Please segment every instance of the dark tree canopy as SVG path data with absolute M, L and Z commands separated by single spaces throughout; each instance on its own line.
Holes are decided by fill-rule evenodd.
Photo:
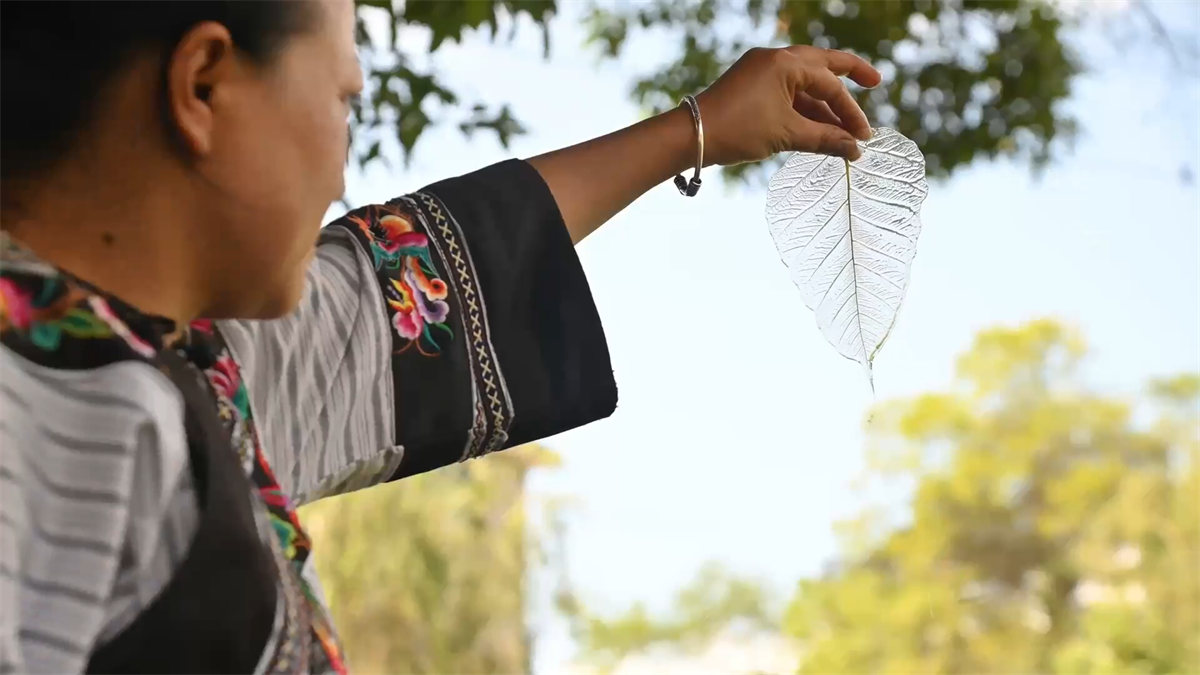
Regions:
M 768 42 L 809 44 L 851 50 L 874 61 L 885 74 L 884 84 L 873 91 L 855 91 L 873 124 L 896 128 L 922 146 L 931 176 L 942 177 L 983 157 L 1014 156 L 1037 170 L 1052 157 L 1053 141 L 1071 140 L 1076 124 L 1061 106 L 1082 66 L 1063 38 L 1068 22 L 1047 3 L 1025 0 L 643 0 L 636 2 L 592 3 L 584 15 L 591 43 L 606 58 L 617 58 L 630 37 L 643 32 L 679 43 L 676 60 L 650 68 L 632 84 L 631 97 L 649 111 L 664 110 L 712 81 L 746 49 Z M 356 117 L 356 160 L 363 165 L 383 158 L 384 139 L 393 134 L 404 158 L 412 152 L 422 133 L 435 123 L 454 122 L 466 133 L 490 129 L 502 143 L 526 131 L 506 102 L 465 101 L 441 84 L 436 71 L 417 69 L 398 48 L 396 36 L 401 28 L 421 25 L 431 33 L 431 52 L 478 29 L 498 39 L 511 39 L 511 32 L 500 34 L 501 26 L 515 26 L 514 17 L 529 17 L 540 29 L 549 55 L 549 27 L 557 8 L 556 0 L 471 0 L 463 3 L 440 0 L 359 0 L 359 38 L 368 72 L 368 87 Z M 728 175 L 747 176 L 751 166 L 729 168 Z

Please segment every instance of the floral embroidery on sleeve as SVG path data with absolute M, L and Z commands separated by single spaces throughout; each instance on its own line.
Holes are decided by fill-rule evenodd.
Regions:
M 454 333 L 448 322 L 450 312 L 447 284 L 439 276 L 430 253 L 428 236 L 416 228 L 414 216 L 393 205 L 373 205 L 346 217 L 355 224 L 369 245 L 375 268 L 383 279 L 382 288 L 393 328 L 404 341 L 395 353 L 403 353 L 414 348 L 424 356 L 436 356 L 442 352 L 444 344 L 453 339 Z

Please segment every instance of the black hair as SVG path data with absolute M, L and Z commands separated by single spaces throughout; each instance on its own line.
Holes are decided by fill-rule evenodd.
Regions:
M 291 36 L 310 27 L 314 3 L 295 0 L 65 0 L 3 0 L 0 9 L 0 183 L 27 180 L 51 168 L 66 156 L 94 117 L 100 93 L 131 58 L 148 50 L 159 50 L 165 59 L 190 29 L 203 22 L 216 21 L 228 28 L 237 49 L 261 64 L 270 62 Z

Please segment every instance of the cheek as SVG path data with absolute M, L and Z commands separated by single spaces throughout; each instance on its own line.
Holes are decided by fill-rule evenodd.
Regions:
M 343 196 L 345 159 L 347 136 L 345 121 L 336 105 L 305 96 L 306 100 L 292 100 L 293 105 L 280 110 L 273 130 L 262 137 L 270 140 L 268 148 L 260 146 L 260 150 L 271 158 L 275 180 L 267 180 L 282 194 L 271 197 L 276 202 L 283 193 L 287 195 L 288 205 L 279 205 L 283 212 L 293 212 L 301 222 L 295 224 L 301 237 L 308 238 L 319 225 L 330 204 Z
M 323 216 L 329 204 L 342 196 L 347 146 L 347 129 L 344 106 L 337 98 L 326 93 L 327 88 L 311 83 L 299 82 L 281 89 L 288 93 L 271 99 L 262 109 L 263 114 L 248 127 L 255 127 L 254 138 L 242 137 L 255 156 L 249 165 L 256 166 L 261 180 L 276 190 L 283 190 L 296 205 L 312 211 L 317 221 Z
M 296 87 L 289 90 L 295 94 L 279 96 L 279 89 L 262 91 L 252 106 L 244 106 L 226 119 L 225 131 L 204 170 L 214 189 L 214 243 L 220 242 L 225 272 L 265 287 L 286 284 L 302 273 L 311 257 L 320 224 L 331 202 L 342 196 L 347 126 L 336 97 L 314 95 L 311 88 Z
M 321 96 L 320 100 L 307 100 L 296 126 L 296 142 L 304 156 L 313 180 L 314 194 L 319 195 L 324 202 L 322 210 L 331 202 L 342 197 L 344 172 L 347 159 L 348 145 L 348 128 L 343 104 L 335 98 Z
M 212 230 L 213 250 L 221 251 L 219 268 L 227 279 L 238 279 L 241 285 L 271 293 L 270 289 L 291 285 L 297 275 L 302 275 L 329 202 L 320 196 L 328 179 L 317 175 L 310 167 L 308 150 L 294 139 L 286 125 L 262 125 L 243 136 L 239 144 L 229 147 L 221 161 L 220 180 L 214 180 Z

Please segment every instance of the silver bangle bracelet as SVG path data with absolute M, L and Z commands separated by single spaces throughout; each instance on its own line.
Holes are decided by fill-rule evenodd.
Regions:
M 683 175 L 677 174 L 674 179 L 674 183 L 681 194 L 691 197 L 697 194 L 701 186 L 700 172 L 703 166 L 704 154 L 704 134 L 702 121 L 696 99 L 690 95 L 686 95 L 681 102 L 680 106 L 686 105 L 691 113 L 697 139 L 697 157 L 693 175 L 690 181 L 685 180 Z

